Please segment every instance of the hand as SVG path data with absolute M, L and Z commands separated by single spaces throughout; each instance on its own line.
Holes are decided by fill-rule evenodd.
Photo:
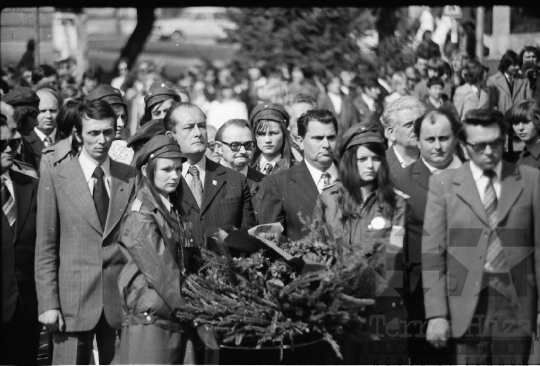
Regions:
M 52 309 L 45 312 L 39 315 L 38 319 L 40 323 L 44 324 L 50 332 L 62 331 L 61 332 L 65 331 L 65 324 L 64 319 L 60 310 L 58 309 Z
M 429 321 L 427 330 L 426 339 L 433 347 L 437 349 L 444 348 L 447 346 L 447 342 L 450 337 L 450 327 L 447 319 L 443 318 L 434 318 Z

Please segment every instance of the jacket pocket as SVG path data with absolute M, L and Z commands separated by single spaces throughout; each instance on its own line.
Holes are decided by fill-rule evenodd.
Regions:
M 82 274 L 80 270 L 68 270 L 60 274 L 59 281 L 60 303 L 62 315 L 66 318 L 75 318 L 78 314 L 80 305 L 81 289 L 81 280 Z

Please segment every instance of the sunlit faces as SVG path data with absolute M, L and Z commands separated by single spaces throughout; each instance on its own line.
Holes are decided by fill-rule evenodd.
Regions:
M 296 103 L 291 106 L 288 111 L 290 118 L 289 130 L 291 131 L 291 135 L 295 138 L 298 138 L 298 133 L 297 122 L 300 116 L 304 113 L 315 108 L 311 104 L 305 103 Z
M 307 125 L 307 130 L 304 138 L 299 137 L 299 143 L 304 151 L 304 158 L 314 167 L 322 171 L 326 171 L 331 165 L 334 159 L 336 143 L 336 137 L 337 131 L 332 123 L 324 123 L 314 120 L 310 120 Z
M 48 135 L 52 133 L 56 127 L 56 117 L 59 111 L 58 100 L 53 94 L 44 89 L 36 91 L 37 96 L 40 98 L 39 109 L 39 113 L 37 117 L 38 124 L 36 127 L 46 135 Z
M 416 62 L 415 65 L 415 67 L 418 71 L 422 77 L 427 76 L 427 72 L 428 60 L 423 58 L 418 57 Z
M 433 123 L 431 120 L 424 120 L 420 130 L 420 135 L 418 139 L 418 145 L 420 149 L 421 156 L 432 166 L 438 169 L 444 169 L 449 166 L 452 161 L 457 141 L 452 131 L 450 121 L 444 115 L 436 115 Z
M 58 76 L 56 75 L 50 75 L 52 76 L 45 77 L 40 80 L 37 84 L 36 86 L 47 85 L 47 84 L 51 85 L 55 87 L 58 87 L 59 82 L 58 81 Z
M 0 139 L 3 140 L 2 142 L 6 141 L 5 147 L 0 152 L 1 169 L 2 173 L 10 169 L 13 164 L 16 151 L 15 145 L 12 141 L 17 139 L 21 140 L 21 135 L 17 132 L 15 123 L 13 126 L 8 126 L 4 125 L 0 127 Z M 7 143 L 8 140 L 11 143 Z
M 467 138 L 467 143 L 460 143 L 461 147 L 466 150 L 471 160 L 479 167 L 484 170 L 492 170 L 500 162 L 502 155 L 504 144 L 499 126 L 495 123 L 487 126 L 475 125 L 465 125 L 465 130 Z M 475 144 L 477 147 L 489 142 L 494 146 L 486 145 L 482 151 L 476 151 Z
M 226 145 L 236 142 L 241 143 L 252 142 L 252 133 L 250 129 L 246 127 L 242 127 L 234 125 L 230 125 L 225 130 L 221 138 L 222 142 L 216 141 L 215 150 L 221 157 L 225 166 L 229 167 L 235 170 L 241 170 L 248 165 L 252 158 L 254 153 L 254 149 L 246 150 L 245 146 L 240 147 L 239 151 L 233 151 L 230 146 Z
M 125 108 L 120 104 L 113 104 L 111 106 L 115 112 L 116 116 L 116 122 L 115 139 L 121 139 L 122 135 L 121 137 L 122 132 L 125 127 L 127 119 L 127 116 Z
M 154 182 L 155 186 L 159 193 L 166 197 L 171 193 L 173 193 L 179 185 L 182 174 L 182 158 L 157 158 L 155 167 Z M 144 176 L 147 176 L 147 165 L 144 165 L 141 169 Z
M 427 70 L 428 74 L 428 78 L 430 78 L 439 77 L 440 76 L 438 71 L 437 69 L 429 68 Z
M 171 133 L 179 144 L 181 151 L 185 154 L 202 154 L 206 151 L 207 137 L 207 128 L 205 115 L 197 108 L 180 107 L 175 109 L 172 115 L 173 118 L 176 122 L 176 131 Z
M 524 52 L 523 57 L 523 62 L 531 62 L 534 64 L 538 63 L 537 62 L 537 57 L 535 52 Z
M 506 69 L 506 73 L 510 75 L 515 75 L 519 69 L 518 65 L 516 64 L 512 64 Z
M 517 124 L 513 124 L 512 127 L 515 133 L 522 141 L 526 143 L 531 142 L 535 142 L 539 139 L 538 129 L 537 125 L 540 125 L 540 121 L 536 120 L 536 121 L 531 120 L 525 121 L 521 121 Z
M 443 86 L 441 85 L 435 84 L 428 88 L 428 93 L 430 97 L 437 101 L 439 101 L 442 96 L 443 92 Z
M 338 77 L 333 77 L 330 81 L 327 87 L 328 92 L 335 94 L 340 94 L 341 86 L 341 79 Z
M 101 163 L 107 158 L 108 152 L 115 137 L 115 120 L 112 118 L 108 118 L 101 120 L 90 119 L 83 116 L 82 123 L 82 130 L 80 135 L 77 135 L 77 139 L 82 145 L 88 156 L 96 162 Z
M 357 151 L 356 156 L 357 165 L 359 174 L 362 181 L 368 183 L 374 181 L 376 178 L 381 165 L 381 157 L 364 146 L 360 146 Z
M 85 79 L 84 77 L 83 85 L 84 89 L 89 93 L 95 89 L 98 85 L 98 83 L 97 79 L 91 78 L 86 77 Z
M 174 99 L 171 98 L 161 103 L 159 103 L 152 107 L 151 113 L 153 119 L 157 119 L 164 118 L 166 114 L 174 102 Z
M 413 130 L 413 124 L 414 120 L 421 116 L 422 114 L 419 108 L 415 108 L 411 109 L 404 109 L 397 112 L 397 120 L 394 126 L 389 129 L 389 137 L 391 141 L 400 146 L 405 148 L 416 147 L 417 145 L 416 137 Z
M 458 56 L 454 56 L 451 61 L 451 65 L 455 74 L 461 71 L 463 67 L 463 57 L 460 55 L 456 55 Z
M 268 121 L 263 122 L 258 122 L 265 124 L 262 131 L 257 131 L 256 135 L 256 139 L 257 145 L 261 152 L 266 158 L 267 160 L 271 160 L 280 155 L 281 154 L 284 142 L 284 135 L 278 122 Z

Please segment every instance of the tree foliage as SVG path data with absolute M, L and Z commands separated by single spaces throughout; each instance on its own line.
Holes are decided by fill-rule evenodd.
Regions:
M 264 61 L 271 65 L 297 65 L 301 67 L 310 67 L 315 70 L 325 69 L 332 70 L 351 69 L 366 61 L 361 53 L 357 43 L 366 30 L 374 28 L 375 19 L 370 9 L 360 8 L 241 8 L 228 10 L 228 16 L 236 25 L 236 29 L 227 31 L 229 42 L 239 44 L 240 48 L 236 57 L 242 62 L 248 63 L 260 61 Z

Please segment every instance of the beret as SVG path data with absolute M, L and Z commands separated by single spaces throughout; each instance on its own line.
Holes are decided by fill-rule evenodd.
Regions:
M 141 144 L 145 143 L 153 137 L 159 135 L 164 135 L 167 130 L 163 119 L 157 119 L 148 122 L 139 128 L 134 135 L 127 139 L 127 147 L 132 147 Z
M 272 103 L 260 103 L 255 106 L 251 113 L 249 118 L 251 126 L 253 126 L 260 120 L 270 120 L 285 123 L 286 127 L 290 126 L 289 125 L 289 115 L 286 111 L 280 104 Z
M 176 101 L 181 101 L 181 98 L 175 90 L 166 88 L 162 86 L 160 86 L 165 84 L 161 84 L 157 86 L 152 87 L 147 94 L 144 99 L 145 103 L 145 112 L 155 105 L 161 102 L 165 101 L 169 99 L 173 99 Z
M 188 160 L 182 152 L 177 142 L 172 138 L 168 136 L 164 135 L 159 135 L 153 137 L 145 144 L 140 152 L 136 158 L 136 167 L 139 171 L 142 166 L 146 164 L 150 159 L 158 158 L 182 158 Z
M 103 100 L 111 104 L 122 104 L 127 112 L 127 105 L 125 104 L 120 90 L 109 85 L 100 85 L 91 92 L 86 96 L 86 100 L 90 101 L 97 100 Z
M 35 92 L 35 91 L 30 88 L 26 87 L 17 87 L 2 97 L 2 101 L 14 107 L 21 106 L 29 107 L 36 110 L 39 114 L 39 107 L 40 99 Z
M 344 152 L 351 147 L 364 144 L 370 142 L 374 142 L 384 144 L 383 129 L 377 122 L 368 121 L 368 122 L 357 123 L 347 130 L 342 137 L 341 144 L 339 150 L 340 156 L 343 156 Z

